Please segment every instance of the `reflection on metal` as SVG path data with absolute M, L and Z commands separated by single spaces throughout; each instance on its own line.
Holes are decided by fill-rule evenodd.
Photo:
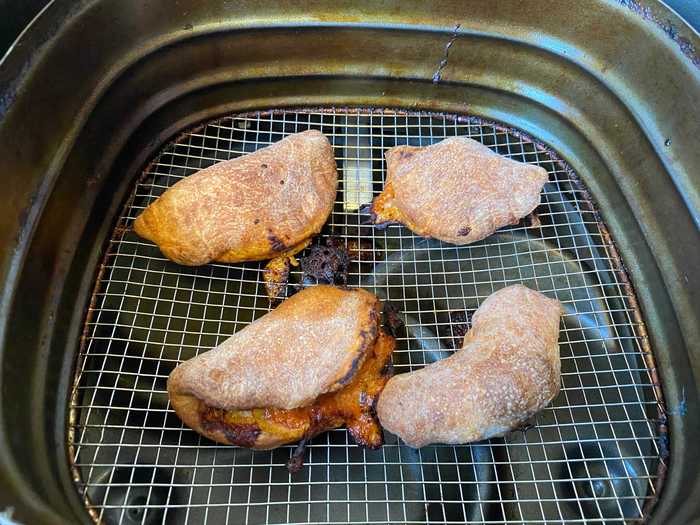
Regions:
M 370 120 L 368 116 L 355 114 L 357 115 L 345 115 L 346 127 L 343 137 L 345 142 L 344 151 L 344 158 L 342 162 L 344 190 L 343 194 L 344 198 L 343 207 L 345 211 L 356 211 L 364 204 L 368 204 L 373 197 L 372 153 L 370 139 L 373 130 L 367 126 Z

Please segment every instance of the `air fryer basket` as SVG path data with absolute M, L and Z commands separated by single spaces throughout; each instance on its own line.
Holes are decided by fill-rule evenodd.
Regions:
M 700 38 L 660 2 L 544 0 L 536 3 L 447 0 L 443 2 L 230 1 L 53 0 L 0 63 L 0 157 L 4 163 L 0 221 L 0 513 L 10 506 L 20 523 L 131 522 L 281 522 L 620 521 L 624 518 L 682 524 L 697 516 L 700 500 L 698 395 L 700 323 L 700 164 L 698 102 L 700 98 Z M 331 136 L 343 182 L 334 213 L 322 235 L 358 244 L 368 259 L 352 267 L 351 284 L 373 290 L 400 309 L 407 328 L 399 334 L 398 371 L 407 371 L 451 352 L 452 332 L 495 289 L 519 281 L 560 298 L 568 308 L 562 325 L 563 391 L 534 421 L 504 438 L 467 446 L 407 450 L 392 435 L 378 452 L 349 446 L 343 429 L 317 437 L 308 451 L 308 467 L 291 479 L 281 466 L 291 449 L 260 453 L 216 445 L 185 429 L 169 410 L 162 382 L 177 361 L 205 351 L 270 308 L 259 287 L 259 264 L 215 265 L 190 270 L 172 264 L 128 229 L 135 214 L 169 184 L 204 165 L 249 151 L 310 126 Z M 538 212 L 542 226 L 521 223 L 475 245 L 459 248 L 417 238 L 401 227 L 378 231 L 364 227 L 359 206 L 382 187 L 382 149 L 397 143 L 426 144 L 454 134 L 471 136 L 506 155 L 545 166 L 551 176 Z
M 639 309 L 613 245 L 586 191 L 570 168 L 552 152 L 521 133 L 465 116 L 339 109 L 322 111 L 295 110 L 233 115 L 183 134 L 159 153 L 133 189 L 112 236 L 89 309 L 72 398 L 69 444 L 79 490 L 96 521 L 110 523 L 464 523 L 525 523 L 643 520 L 651 509 L 666 471 L 665 432 L 658 419 L 665 413 Z M 396 373 L 414 370 L 448 355 L 462 344 L 458 333 L 484 298 L 503 286 L 520 282 L 559 299 L 565 307 L 561 333 L 562 391 L 557 400 L 523 428 L 501 438 L 465 447 L 436 446 L 414 451 L 389 435 L 383 449 L 372 451 L 356 448 L 343 428 L 318 437 L 309 448 L 307 466 L 292 476 L 284 467 L 295 446 L 269 451 L 251 451 L 212 443 L 182 425 L 168 404 L 165 382 L 174 365 L 212 347 L 271 309 L 261 278 L 264 263 L 217 264 L 188 269 L 166 260 L 154 245 L 137 237 L 131 229 L 133 219 L 168 187 L 195 170 L 262 148 L 287 134 L 312 128 L 324 132 L 334 145 L 341 183 L 334 211 L 319 239 L 334 237 L 360 253 L 349 274 L 349 285 L 370 289 L 399 310 L 404 323 L 393 360 Z M 483 241 L 462 248 L 418 237 L 404 228 L 392 227 L 382 231 L 364 225 L 363 207 L 382 189 L 385 172 L 383 154 L 387 147 L 406 144 L 424 146 L 454 135 L 473 137 L 510 158 L 543 166 L 550 174 L 535 220 L 504 229 Z M 291 281 L 302 282 L 297 268 Z

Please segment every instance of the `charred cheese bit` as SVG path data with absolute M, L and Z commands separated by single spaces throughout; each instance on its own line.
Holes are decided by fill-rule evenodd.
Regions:
M 312 239 L 308 239 L 291 248 L 268 262 L 263 271 L 263 280 L 265 284 L 266 292 L 270 300 L 282 299 L 284 296 L 284 291 L 287 284 L 291 266 L 298 266 L 298 262 L 294 256 L 308 246 Z

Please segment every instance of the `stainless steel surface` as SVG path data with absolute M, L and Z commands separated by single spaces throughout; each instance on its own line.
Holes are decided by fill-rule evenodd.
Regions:
M 335 109 L 275 111 L 226 117 L 178 137 L 148 166 L 126 204 L 109 243 L 87 319 L 72 396 L 69 446 L 77 486 L 94 518 L 110 523 L 462 523 L 624 522 L 644 519 L 654 502 L 667 462 L 666 436 L 658 432 L 659 415 L 664 413 L 653 360 L 637 305 L 618 256 L 585 188 L 557 155 L 518 132 L 466 117 L 398 112 Z M 566 310 L 561 326 L 562 390 L 558 398 L 526 427 L 498 439 L 461 447 L 439 446 L 410 450 L 389 434 L 382 449 L 370 452 L 352 445 L 343 428 L 317 437 L 309 448 L 305 469 L 290 476 L 283 465 L 294 447 L 256 452 L 212 443 L 184 427 L 169 407 L 164 382 L 175 364 L 211 348 L 271 309 L 259 276 L 264 263 L 216 264 L 190 269 L 167 261 L 153 245 L 138 238 L 129 227 L 141 210 L 177 180 L 211 164 L 252 151 L 309 127 L 321 129 L 334 144 L 341 181 L 335 209 L 322 234 L 362 244 L 364 262 L 353 264 L 349 285 L 366 287 L 398 307 L 405 322 L 394 358 L 397 374 L 418 368 L 450 354 L 456 313 L 473 312 L 490 293 L 508 284 L 523 283 L 561 300 Z M 470 136 L 509 157 L 543 166 L 551 174 L 537 212 L 541 226 L 520 225 L 503 229 L 480 242 L 463 248 L 420 238 L 400 226 L 380 231 L 364 226 L 358 206 L 380 191 L 385 173 L 383 150 L 398 144 L 426 145 L 454 135 Z

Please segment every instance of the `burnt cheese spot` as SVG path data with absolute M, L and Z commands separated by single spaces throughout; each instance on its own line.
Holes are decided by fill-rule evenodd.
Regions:
M 344 386 L 352 380 L 359 367 L 364 361 L 363 359 L 368 352 L 371 351 L 371 347 L 375 342 L 378 336 L 378 313 L 376 310 L 372 309 L 369 316 L 369 328 L 361 330 L 359 334 L 361 341 L 359 350 L 356 357 L 353 360 L 348 371 L 344 375 L 337 383 Z
M 327 246 L 317 245 L 312 246 L 301 260 L 301 268 L 305 279 L 312 283 L 324 282 L 331 284 L 346 284 L 350 260 L 344 245 L 336 245 L 332 239 L 327 241 Z
M 261 431 L 257 425 L 251 424 L 239 424 L 237 425 L 224 425 L 223 431 L 225 436 L 231 443 L 239 446 L 250 447 L 254 445 Z
M 458 235 L 461 236 L 467 236 L 470 234 L 471 230 L 472 229 L 468 226 L 464 226 L 458 230 Z
M 261 431 L 259 427 L 255 424 L 230 424 L 223 421 L 223 411 L 215 411 L 212 413 L 205 414 L 201 421 L 203 429 L 208 432 L 221 432 L 230 444 L 245 447 L 253 447 Z

